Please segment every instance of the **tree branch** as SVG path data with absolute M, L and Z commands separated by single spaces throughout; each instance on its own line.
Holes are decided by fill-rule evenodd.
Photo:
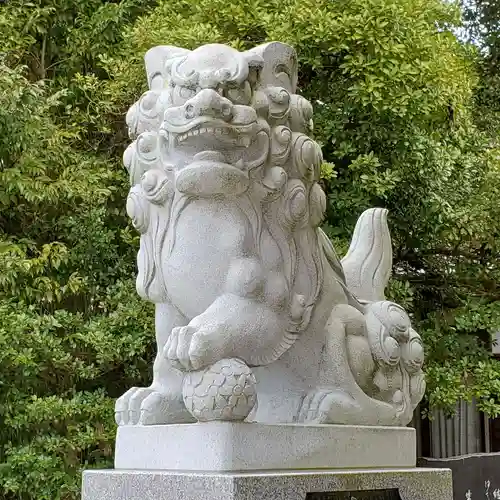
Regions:
M 40 71 L 41 79 L 45 79 L 46 77 L 45 58 L 46 54 L 46 50 L 47 36 L 43 37 L 42 45 L 40 63 Z

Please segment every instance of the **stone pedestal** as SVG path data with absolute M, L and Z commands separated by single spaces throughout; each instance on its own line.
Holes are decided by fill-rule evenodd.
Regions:
M 312 471 L 289 471 L 238 473 L 215 473 L 156 471 L 88 471 L 84 473 L 82 500 L 356 500 L 387 500 L 453 500 L 451 471 L 444 469 L 419 469 L 409 468 L 388 470 L 334 470 Z
M 249 423 L 207 422 L 198 424 L 186 424 L 159 426 L 122 426 L 118 427 L 115 455 L 115 468 L 130 470 L 184 470 L 206 472 L 305 469 L 350 469 L 415 467 L 416 461 L 415 429 L 404 427 L 356 426 L 340 425 L 276 425 Z
M 119 428 L 115 457 L 115 470 L 91 471 L 84 472 L 82 500 L 434 500 L 452 500 L 451 471 L 444 469 L 415 469 L 415 434 L 412 428 L 321 425 L 314 426 L 292 425 L 272 425 L 218 422 L 211 423 L 161 426 L 123 426 Z

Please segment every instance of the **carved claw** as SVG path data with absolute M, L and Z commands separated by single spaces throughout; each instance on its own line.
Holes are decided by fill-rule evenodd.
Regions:
M 133 387 L 117 400 L 115 407 L 115 420 L 118 425 L 154 425 L 178 423 L 187 423 L 194 422 L 193 418 L 186 409 L 180 393 L 176 395 L 167 390 L 157 390 L 151 387 L 145 388 Z
M 139 425 L 155 425 L 179 423 L 190 423 L 196 421 L 187 410 L 182 400 L 180 394 L 175 397 L 171 394 L 157 391 L 153 391 L 143 400 L 140 408 Z
M 219 360 L 222 356 L 218 355 L 215 341 L 218 335 L 216 331 L 209 333 L 191 325 L 181 327 L 177 327 L 173 329 L 169 338 L 164 348 L 164 355 L 172 366 L 182 371 L 191 371 L 198 370 Z
M 134 425 L 138 424 L 140 419 L 141 413 L 141 408 L 143 401 L 155 391 L 150 388 L 140 388 L 132 395 L 129 401 L 129 410 L 128 415 L 129 419 L 128 424 Z
M 298 421 L 302 423 L 309 423 L 314 420 L 316 424 L 317 423 L 324 423 L 324 418 L 322 419 L 320 415 L 320 409 L 321 405 L 325 399 L 332 392 L 327 390 L 320 390 L 316 391 L 312 391 L 307 394 L 303 400 L 301 408 L 299 412 Z
M 116 401 L 115 406 L 115 421 L 117 425 L 124 425 L 128 424 L 129 420 L 129 404 L 130 398 L 140 389 L 137 387 L 133 387 L 126 392 Z
M 130 389 L 116 401 L 115 408 L 115 420 L 118 425 L 133 425 L 139 422 L 142 401 L 148 397 L 154 391 L 150 388 L 142 388 L 134 387 Z
M 336 423 L 340 424 L 349 423 L 353 416 L 360 413 L 362 409 L 351 396 L 337 389 L 320 388 L 310 392 L 304 398 L 298 417 L 299 422 L 313 424 L 331 424 Z

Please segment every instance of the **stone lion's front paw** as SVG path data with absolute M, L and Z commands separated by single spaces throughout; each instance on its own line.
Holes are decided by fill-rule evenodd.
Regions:
M 218 333 L 216 330 L 209 332 L 205 330 L 191 325 L 174 328 L 164 348 L 164 355 L 174 368 L 184 371 L 193 371 L 198 370 L 219 361 L 224 355 L 217 346 L 217 341 Z
M 193 421 L 193 419 L 186 409 L 182 401 L 182 394 L 176 394 L 165 388 L 141 387 L 133 387 L 124 394 L 116 401 L 115 408 L 115 420 L 118 426 L 127 425 L 146 425 L 180 423 L 188 423 Z

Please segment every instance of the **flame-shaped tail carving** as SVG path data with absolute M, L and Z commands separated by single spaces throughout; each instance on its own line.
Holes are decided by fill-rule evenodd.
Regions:
M 384 290 L 390 278 L 392 263 L 392 254 L 391 239 L 387 221 L 387 209 L 373 208 L 364 212 L 358 219 L 349 250 L 341 262 L 348 289 L 361 300 L 371 302 L 385 300 Z

